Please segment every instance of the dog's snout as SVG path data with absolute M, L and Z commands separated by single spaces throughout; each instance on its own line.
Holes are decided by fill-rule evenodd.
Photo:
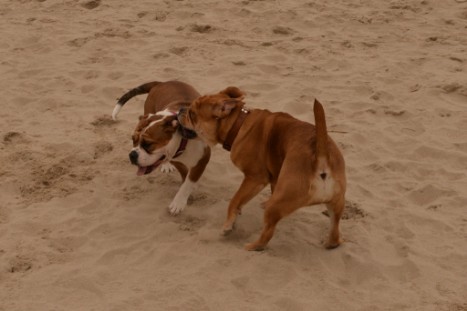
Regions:
M 130 162 L 135 165 L 137 164 L 138 156 L 138 154 L 136 150 L 134 150 L 129 153 Z

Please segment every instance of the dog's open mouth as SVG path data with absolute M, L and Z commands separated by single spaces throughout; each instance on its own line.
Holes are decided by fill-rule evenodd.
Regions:
M 160 165 L 165 160 L 166 156 L 164 154 L 162 157 L 153 164 L 152 165 L 143 167 L 144 166 L 138 166 L 137 175 L 138 176 L 140 176 L 145 175 L 150 173 Z

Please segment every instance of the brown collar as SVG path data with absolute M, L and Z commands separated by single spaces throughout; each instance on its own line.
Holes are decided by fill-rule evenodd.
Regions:
M 176 152 L 172 158 L 173 159 L 177 158 L 179 156 L 185 151 L 188 141 L 189 140 L 184 137 L 182 137 L 180 144 Z
M 246 117 L 250 112 L 248 109 L 242 107 L 240 112 L 235 122 L 229 131 L 225 140 L 223 144 L 223 148 L 228 151 L 230 151 L 237 135 Z

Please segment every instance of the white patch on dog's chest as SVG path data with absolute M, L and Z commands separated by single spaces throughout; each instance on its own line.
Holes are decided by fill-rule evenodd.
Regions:
M 178 157 L 172 160 L 176 161 L 181 162 L 188 166 L 188 167 L 192 167 L 196 165 L 203 155 L 204 153 L 205 145 L 202 141 L 198 140 L 189 140 L 186 147 L 185 151 Z

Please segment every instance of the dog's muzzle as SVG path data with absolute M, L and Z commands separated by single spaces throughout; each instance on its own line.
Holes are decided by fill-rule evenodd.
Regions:
M 134 150 L 130 152 L 129 155 L 130 162 L 134 165 L 137 165 L 138 157 L 138 152 Z

